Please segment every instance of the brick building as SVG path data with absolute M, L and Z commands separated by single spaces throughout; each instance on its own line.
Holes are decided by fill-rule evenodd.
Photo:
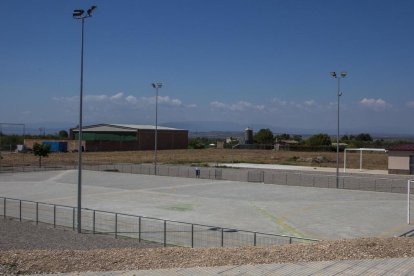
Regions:
M 84 126 L 82 130 L 82 139 L 85 143 L 84 150 L 89 151 L 118 151 L 141 150 L 153 150 L 155 143 L 155 126 L 149 125 L 110 124 L 100 124 L 96 125 Z M 186 130 L 157 126 L 157 149 L 161 150 L 172 149 L 186 149 L 188 146 L 188 130 Z M 70 130 L 70 139 L 77 140 L 79 133 L 79 129 L 75 128 Z

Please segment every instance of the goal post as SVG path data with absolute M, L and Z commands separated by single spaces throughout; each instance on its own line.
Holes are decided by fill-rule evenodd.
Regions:
M 345 148 L 344 153 L 344 168 L 343 172 L 346 172 L 346 164 L 347 160 L 346 155 L 347 157 L 347 151 L 359 151 L 360 153 L 360 171 L 362 171 L 362 161 L 363 161 L 362 157 L 362 153 L 363 151 L 370 152 L 382 152 L 386 153 L 387 151 L 386 149 L 376 148 Z

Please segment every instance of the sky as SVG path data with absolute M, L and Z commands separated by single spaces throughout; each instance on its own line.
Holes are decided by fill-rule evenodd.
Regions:
M 27 125 L 58 126 L 77 126 L 79 118 L 81 22 L 72 18 L 73 9 L 88 9 L 92 4 L 97 6 L 92 18 L 85 19 L 83 123 L 88 124 L 102 123 L 155 124 L 155 89 L 151 87 L 151 82 L 162 82 L 158 99 L 158 121 L 160 125 L 172 123 L 193 123 L 202 125 L 206 121 L 213 128 L 224 123 L 233 123 L 242 128 L 258 125 L 268 126 L 276 132 L 318 132 L 335 133 L 337 126 L 337 80 L 330 76 L 331 71 L 349 73 L 340 82 L 340 133 L 377 132 L 395 134 L 414 134 L 412 119 L 414 115 L 414 1 L 410 0 L 313 0 L 121 0 L 80 1 L 72 0 L 1 0 L 0 5 L 2 12 L 0 19 L 0 123 L 23 123 Z

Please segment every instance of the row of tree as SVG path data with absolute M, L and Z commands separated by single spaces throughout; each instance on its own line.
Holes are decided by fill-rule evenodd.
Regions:
M 325 133 L 321 133 L 317 134 L 311 136 L 306 139 L 299 135 L 291 135 L 286 133 L 274 135 L 270 129 L 261 129 L 255 134 L 254 139 L 255 143 L 261 144 L 265 144 L 282 143 L 288 141 L 296 141 L 298 146 L 303 147 L 303 146 L 312 147 L 323 147 L 332 146 L 333 143 L 336 143 L 336 137 L 334 138 Z M 354 135 L 342 135 L 339 140 L 341 148 L 346 146 L 351 148 L 368 147 L 387 147 L 394 144 L 403 143 L 409 143 L 413 141 L 406 141 L 398 140 L 386 141 L 383 139 L 375 139 L 368 133 L 362 133 Z

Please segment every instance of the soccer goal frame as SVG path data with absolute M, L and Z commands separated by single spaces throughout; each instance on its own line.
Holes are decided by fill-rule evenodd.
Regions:
M 344 171 L 342 172 L 346 172 L 346 161 L 347 161 L 346 157 L 347 151 L 359 151 L 360 153 L 360 171 L 362 171 L 363 156 L 362 152 L 364 151 L 369 152 L 382 152 L 386 153 L 387 151 L 386 149 L 376 148 L 345 148 L 344 153 Z

